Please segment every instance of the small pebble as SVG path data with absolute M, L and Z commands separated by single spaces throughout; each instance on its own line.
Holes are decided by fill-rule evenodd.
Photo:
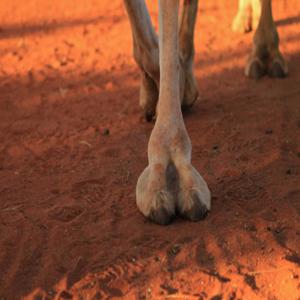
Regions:
M 291 169 L 288 169 L 286 172 L 287 175 L 290 175 L 292 173 Z
M 181 249 L 179 245 L 174 245 L 172 249 L 171 248 L 171 252 L 173 255 L 177 255 L 180 251 Z
M 105 128 L 103 131 L 103 135 L 107 136 L 108 134 L 109 136 L 110 132 L 108 128 Z
M 265 134 L 272 134 L 273 132 L 273 130 L 269 128 L 269 130 L 268 128 L 265 132 Z
M 65 290 L 61 292 L 59 296 L 60 298 L 67 299 L 72 299 L 73 297 L 73 295 L 72 295 L 66 291 Z
M 48 293 L 49 296 L 55 296 L 56 295 L 56 291 L 54 290 L 49 290 Z

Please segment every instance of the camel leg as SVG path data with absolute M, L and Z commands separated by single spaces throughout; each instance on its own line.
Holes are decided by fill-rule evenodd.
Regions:
M 251 4 L 251 0 L 239 0 L 238 12 L 237 13 L 232 23 L 232 30 L 236 32 L 240 32 L 243 33 L 251 31 L 252 27 L 252 17 Z
M 261 14 L 261 0 L 251 0 L 252 16 L 252 29 L 255 30 L 257 29 L 259 22 Z
M 159 58 L 158 39 L 152 24 L 150 16 L 144 0 L 124 0 L 125 5 L 129 18 L 131 26 L 133 39 L 133 48 L 134 58 L 141 71 L 140 101 L 140 105 L 144 112 L 146 118 L 149 122 L 155 116 L 158 97 L 159 73 Z
M 271 0 L 261 0 L 261 13 L 257 29 L 254 35 L 252 52 L 247 63 L 245 71 L 246 76 L 251 78 L 258 79 L 264 75 L 268 74 L 272 77 L 276 77 L 281 78 L 285 77 L 288 73 L 287 66 L 281 53 L 279 49 L 279 38 L 277 30 L 273 20 L 272 11 Z
M 179 36 L 179 51 L 181 66 L 183 70 L 183 86 L 182 105 L 183 109 L 186 108 L 191 107 L 197 99 L 199 94 L 198 93 L 197 83 L 193 73 L 194 49 L 194 30 L 196 21 L 198 2 L 198 0 L 184 0 L 182 12 L 180 21 Z
M 210 208 L 210 192 L 204 180 L 191 164 L 191 143 L 185 127 L 181 111 L 180 94 L 180 73 L 178 27 L 178 12 L 179 0 L 159 0 L 159 43 L 160 55 L 159 59 L 160 71 L 160 83 L 159 98 L 157 108 L 157 117 L 155 125 L 151 134 L 148 146 L 148 158 L 149 164 L 139 177 L 136 189 L 137 206 L 144 215 L 159 224 L 165 224 L 169 223 L 177 211 L 186 218 L 195 221 L 202 219 L 207 213 Z
M 245 33 L 256 29 L 258 25 L 261 12 L 261 4 L 260 0 L 239 0 L 239 4 L 238 11 L 233 21 L 232 26 L 232 30 L 236 32 Z

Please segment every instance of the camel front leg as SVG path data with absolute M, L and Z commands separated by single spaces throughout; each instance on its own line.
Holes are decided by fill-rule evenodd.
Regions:
M 160 56 L 159 60 L 160 68 L 160 84 L 159 97 L 157 109 L 157 119 L 148 144 L 148 155 L 149 165 L 143 172 L 138 180 L 136 191 L 137 206 L 144 215 L 159 224 L 166 224 L 170 222 L 177 211 L 183 216 L 191 220 L 196 221 L 204 218 L 210 208 L 210 192 L 204 180 L 191 164 L 191 143 L 185 127 L 181 111 L 180 94 L 180 76 L 178 26 L 178 12 L 179 0 L 159 0 L 159 42 Z
M 252 52 L 249 58 L 245 71 L 246 76 L 251 78 L 258 79 L 267 74 L 272 77 L 282 78 L 286 76 L 288 72 L 287 66 L 283 57 L 279 49 L 279 37 L 273 18 L 272 11 L 271 0 L 261 0 L 261 13 L 257 29 L 254 35 Z

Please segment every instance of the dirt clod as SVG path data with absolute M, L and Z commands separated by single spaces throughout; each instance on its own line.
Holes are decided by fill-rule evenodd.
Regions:
M 106 127 L 103 131 L 103 134 L 104 136 L 108 136 L 110 134 L 110 130 L 107 128 Z
M 272 129 L 268 129 L 264 132 L 268 135 L 269 135 L 273 133 L 273 130 Z
M 178 291 L 179 290 L 167 284 L 163 284 L 159 286 L 161 287 L 161 288 L 166 291 L 169 295 L 176 294 Z
M 254 275 L 246 274 L 244 276 L 244 280 L 246 284 L 247 284 L 254 290 L 258 290 L 258 288 L 256 284 L 256 280 Z

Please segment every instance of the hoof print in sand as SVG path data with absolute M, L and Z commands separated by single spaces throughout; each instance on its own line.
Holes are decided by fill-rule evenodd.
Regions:
M 56 207 L 51 210 L 48 214 L 48 216 L 52 219 L 62 222 L 69 222 L 73 220 L 77 217 L 83 213 L 84 209 L 78 206 L 64 206 L 62 207 Z

